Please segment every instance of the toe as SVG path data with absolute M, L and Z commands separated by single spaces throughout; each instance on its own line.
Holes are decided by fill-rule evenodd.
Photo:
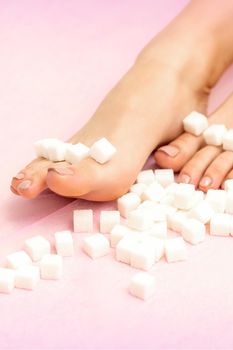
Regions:
M 51 164 L 51 162 L 44 159 L 38 158 L 31 163 L 24 169 L 14 177 L 13 177 L 10 188 L 13 193 L 20 195 L 25 198 L 31 199 L 37 197 L 39 193 L 41 193 L 47 186 L 46 181 L 46 177 L 48 168 Z
M 204 191 L 206 191 L 210 188 L 216 189 L 220 187 L 223 182 L 225 178 L 229 173 L 233 166 L 233 152 L 227 151 L 225 151 L 218 155 L 211 163 L 206 170 L 201 179 L 199 183 L 199 187 Z
M 180 182 L 187 183 L 191 183 L 197 186 L 200 180 L 208 167 L 215 158 L 221 153 L 221 149 L 220 147 L 212 146 L 208 145 L 200 150 L 185 164 L 180 173 L 178 177 L 178 181 Z
M 198 136 L 198 137 L 188 133 L 184 133 L 169 144 L 161 147 L 155 152 L 154 157 L 156 162 L 160 167 L 165 168 L 171 168 L 175 171 L 179 171 L 183 167 L 186 162 L 190 160 L 193 155 L 204 145 L 204 141 L 202 136 Z

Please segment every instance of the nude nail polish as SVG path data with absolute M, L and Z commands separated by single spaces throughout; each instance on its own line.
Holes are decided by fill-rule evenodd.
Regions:
M 200 186 L 207 187 L 212 183 L 212 179 L 210 177 L 206 176 L 202 178 L 199 184 Z
M 65 167 L 52 167 L 54 168 L 49 168 L 48 171 L 55 171 L 57 174 L 62 175 L 74 175 L 74 171 L 72 169 Z
M 175 157 L 179 152 L 179 149 L 177 147 L 170 145 L 165 145 L 167 146 L 163 146 L 158 149 L 158 151 L 162 151 L 163 152 L 169 156 L 171 157 Z
M 31 180 L 26 180 L 22 182 L 17 186 L 17 190 L 25 190 L 29 188 L 31 186 L 32 182 Z
M 13 177 L 16 179 L 21 180 L 26 176 L 22 173 L 19 173 Z
M 185 174 L 181 174 L 179 178 L 179 182 L 182 183 L 186 184 L 190 183 L 191 178 L 190 177 L 189 175 Z

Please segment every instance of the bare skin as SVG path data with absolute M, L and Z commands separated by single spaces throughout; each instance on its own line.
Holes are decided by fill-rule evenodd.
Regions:
M 72 143 L 82 142 L 89 146 L 100 137 L 107 137 L 117 147 L 117 153 L 108 163 L 101 165 L 88 158 L 74 166 L 64 162 L 55 163 L 41 158 L 36 159 L 23 169 L 12 180 L 11 188 L 14 193 L 26 198 L 33 198 L 37 196 L 47 187 L 59 195 L 98 201 L 115 199 L 127 191 L 153 150 L 161 144 L 166 144 L 182 133 L 182 119 L 193 110 L 205 113 L 209 94 L 212 88 L 231 61 L 233 56 L 233 45 L 229 45 L 233 37 L 233 27 L 230 12 L 233 7 L 230 1 L 226 0 L 225 10 L 219 15 L 219 9 L 213 11 L 213 2 L 197 0 L 190 3 L 184 11 L 148 44 L 139 55 L 135 63 L 132 67 L 106 97 L 87 124 L 68 141 Z M 209 8 L 213 12 L 208 23 L 199 16 Z M 232 30 L 231 36 L 226 35 L 226 30 L 230 25 Z M 198 19 L 198 27 L 195 25 Z

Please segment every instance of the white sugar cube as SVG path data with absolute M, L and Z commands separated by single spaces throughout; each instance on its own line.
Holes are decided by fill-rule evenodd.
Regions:
M 93 232 L 93 210 L 89 209 L 83 209 L 79 210 L 79 209 L 73 211 L 73 220 L 74 232 L 78 233 L 82 232 L 83 233 Z
M 147 185 L 143 183 L 137 183 L 133 184 L 130 188 L 130 192 L 134 193 L 138 195 L 140 197 L 144 191 L 147 187 Z
M 226 191 L 224 190 L 219 190 L 209 189 L 207 192 L 205 200 L 208 202 L 211 207 L 215 212 L 222 213 L 225 211 L 226 203 Z
M 173 206 L 174 200 L 174 195 L 168 194 L 164 194 L 166 195 L 162 197 L 159 203 L 161 204 L 170 205 L 168 206 Z
M 130 212 L 138 207 L 141 202 L 140 196 L 135 193 L 128 193 L 117 199 L 117 203 L 118 209 L 122 217 L 127 218 Z
M 185 219 L 182 225 L 182 229 L 181 233 L 184 240 L 192 244 L 197 244 L 203 241 L 204 241 L 206 232 L 205 225 L 199 221 L 195 219 Z
M 167 222 L 168 228 L 172 230 L 180 233 L 182 230 L 182 225 L 184 221 L 187 217 L 187 212 L 185 211 L 177 211 L 177 212 L 170 214 L 167 218 Z
M 116 224 L 112 229 L 110 233 L 110 239 L 111 247 L 116 247 L 116 246 L 120 240 L 128 234 L 132 232 L 132 230 L 126 226 L 120 224 Z
M 146 189 L 142 194 L 141 196 L 142 200 L 149 200 L 157 202 L 159 202 L 164 195 L 165 195 L 165 191 L 163 187 L 159 183 L 155 182 L 154 182 L 149 185 L 148 185 Z
M 198 112 L 194 111 L 193 111 L 185 118 L 184 118 L 183 122 L 184 130 L 196 136 L 197 136 L 201 135 L 208 126 L 208 119 L 202 114 Z
M 100 216 L 100 232 L 103 233 L 110 233 L 112 229 L 115 225 L 120 223 L 120 212 L 116 210 L 110 210 L 108 211 L 101 211 Z
M 223 137 L 226 132 L 227 132 L 227 128 L 222 124 L 214 124 L 210 126 L 204 131 L 203 136 L 206 143 L 206 144 L 219 146 L 222 145 L 223 141 Z
M 219 213 L 215 213 L 215 215 L 211 218 L 210 223 L 210 234 L 212 235 L 227 236 L 231 233 L 232 223 L 232 219 L 231 215 L 227 214 Z
M 166 258 L 168 262 L 174 262 L 179 261 L 186 260 L 187 256 L 187 250 L 186 245 L 182 237 L 179 237 L 175 238 L 167 239 L 165 242 L 165 252 Z
M 149 200 L 147 200 L 145 201 L 139 205 L 138 209 L 140 210 L 144 210 L 150 212 L 151 212 L 154 221 L 157 222 L 166 220 L 166 211 L 165 206 L 159 204 Z
M 229 191 L 233 190 L 233 179 L 227 179 L 226 181 L 225 179 L 224 186 L 224 190 Z
M 18 288 L 26 289 L 31 290 L 35 289 L 36 286 L 40 279 L 40 268 L 37 266 L 26 266 L 21 268 L 20 268 L 16 271 L 15 280 L 15 287 Z
M 32 261 L 29 255 L 24 251 L 17 251 L 17 252 L 9 254 L 6 259 L 7 261 L 7 266 L 10 268 L 17 269 L 21 267 L 32 263 Z
M 155 222 L 150 230 L 148 230 L 149 234 L 155 237 L 160 238 L 166 238 L 167 236 L 167 221 L 161 221 L 159 222 Z
M 50 242 L 47 240 L 42 236 L 38 235 L 39 236 L 35 236 L 26 240 L 24 244 L 24 249 L 31 258 L 35 262 L 40 260 L 45 254 L 49 254 L 51 250 Z
M 67 148 L 69 144 L 61 141 L 59 140 L 52 142 L 48 145 L 47 150 L 47 158 L 52 161 L 64 161 Z
M 132 249 L 130 253 L 130 264 L 132 267 L 148 271 L 155 263 L 155 251 L 154 247 L 150 244 L 151 243 L 146 241 L 135 245 Z
M 49 138 L 47 139 L 43 139 L 38 141 L 34 143 L 35 150 L 37 157 L 43 157 L 48 159 L 49 157 L 48 153 L 49 149 L 50 146 L 56 144 L 62 141 L 59 140 L 54 138 Z
M 131 253 L 135 247 L 138 243 L 137 235 L 135 233 L 135 237 L 134 235 L 127 235 L 120 240 L 116 246 L 116 260 L 127 264 L 130 264 L 130 259 Z
M 128 220 L 128 225 L 129 227 L 137 230 L 142 231 L 149 229 L 152 227 L 154 222 L 153 215 L 150 211 L 135 209 L 129 213 Z
M 176 191 L 179 186 L 179 184 L 175 182 L 173 183 L 172 183 L 165 188 L 165 191 L 166 195 L 174 195 Z
M 102 138 L 94 143 L 91 147 L 90 150 L 90 156 L 99 163 L 102 164 L 106 163 L 108 161 L 114 156 L 116 152 L 116 148 L 105 138 Z
M 191 184 L 186 184 L 180 183 L 175 192 L 174 197 L 174 206 L 179 209 L 182 209 L 187 210 L 191 208 L 193 204 L 194 200 L 195 192 L 195 186 Z
M 12 269 L 2 268 L 0 266 L 0 293 L 11 293 L 14 288 L 15 282 L 15 271 L 11 270 Z
M 148 169 L 150 170 L 144 170 L 140 172 L 139 173 L 137 177 L 137 183 L 143 183 L 147 185 L 148 185 L 154 182 L 155 181 L 155 177 L 154 173 L 152 169 Z
M 229 191 L 228 191 L 226 195 L 226 203 L 225 212 L 229 214 L 233 214 L 233 190 Z
M 197 220 L 204 224 L 207 224 L 210 220 L 211 218 L 214 214 L 214 212 L 212 208 L 207 201 L 203 200 L 204 201 L 199 202 L 196 206 L 189 211 L 188 216 L 190 218 L 196 219 Z
M 65 159 L 68 162 L 72 164 L 77 164 L 82 160 L 89 156 L 90 150 L 87 146 L 79 142 L 79 143 L 72 145 L 74 144 L 70 144 L 69 147 L 66 148 Z
M 133 277 L 130 282 L 129 289 L 130 294 L 136 297 L 141 299 L 146 300 L 154 295 L 156 290 L 156 284 L 154 276 L 151 275 L 145 272 L 141 273 L 139 273 L 133 276 Z
M 104 235 L 99 233 L 96 233 L 86 238 L 84 238 L 83 243 L 83 251 L 93 259 L 95 259 L 106 255 L 110 253 L 110 246 L 109 241 Z
M 73 237 L 70 231 L 66 230 L 64 231 L 56 232 L 55 235 L 55 245 L 57 254 L 62 256 L 65 257 L 73 256 L 74 254 L 74 246 Z
M 166 187 L 174 183 L 174 173 L 173 169 L 156 169 L 155 172 L 155 180 L 159 183 L 164 187 Z
M 233 129 L 228 129 L 228 130 L 223 136 L 223 149 L 229 151 L 233 151 Z
M 40 262 L 40 270 L 41 278 L 44 279 L 52 279 L 56 280 L 61 278 L 63 273 L 63 261 L 61 256 L 60 255 L 50 254 L 46 254 L 48 255 L 44 255 Z

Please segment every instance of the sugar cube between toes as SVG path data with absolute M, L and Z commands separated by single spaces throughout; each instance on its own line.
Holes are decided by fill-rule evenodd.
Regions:
M 120 212 L 116 210 L 110 210 L 108 211 L 101 211 L 100 216 L 100 232 L 103 233 L 110 233 L 112 229 L 115 225 L 120 223 Z
M 78 233 L 82 232 L 85 233 L 92 232 L 93 230 L 93 210 L 89 209 L 78 209 L 73 211 L 73 222 L 74 232 Z
M 11 293 L 14 288 L 15 284 L 15 271 L 12 270 L 7 268 L 0 268 L 0 293 L 7 293 L 7 294 Z
M 91 147 L 90 150 L 90 156 L 96 161 L 101 164 L 103 164 L 110 160 L 115 154 L 116 153 L 116 149 L 106 138 L 102 138 L 94 143 Z
M 48 255 L 44 255 L 40 262 L 40 270 L 41 278 L 51 280 L 49 279 L 55 280 L 59 279 L 62 277 L 63 271 L 63 261 L 61 256 L 60 255 L 50 254 L 46 254 Z
M 151 275 L 145 272 L 140 272 L 142 273 L 138 273 L 132 277 L 130 282 L 129 289 L 130 294 L 134 296 L 143 300 L 146 300 L 154 295 L 156 290 L 156 284 L 154 276 Z
M 55 245 L 57 254 L 62 256 L 65 257 L 73 256 L 74 252 L 74 244 L 73 237 L 70 231 L 66 230 L 64 231 L 56 232 L 55 235 Z
M 134 193 L 128 193 L 117 199 L 117 203 L 118 209 L 122 217 L 127 218 L 130 212 L 138 207 L 141 202 L 141 200 L 138 194 Z
M 7 266 L 10 268 L 17 269 L 21 267 L 32 263 L 32 261 L 29 255 L 24 251 L 17 251 L 17 252 L 9 254 L 6 258 L 7 262 Z
M 40 279 L 40 270 L 39 266 L 27 266 L 20 268 L 16 271 L 15 280 L 15 287 L 18 288 L 31 290 L 35 289 L 36 286 Z
M 88 237 L 84 238 L 83 243 L 83 251 L 93 259 L 95 259 L 106 255 L 110 253 L 110 246 L 109 241 L 104 235 L 99 233 L 96 233 Z
M 173 262 L 182 261 L 187 259 L 187 250 L 186 245 L 182 237 L 179 237 L 175 238 L 171 238 L 166 240 L 165 243 L 165 255 L 168 262 Z
M 43 157 L 47 159 L 49 159 L 49 155 L 48 152 L 51 145 L 57 145 L 58 142 L 61 142 L 57 139 L 53 138 L 49 138 L 47 139 L 43 139 L 38 141 L 34 143 L 34 146 L 37 158 L 38 157 Z
M 193 111 L 185 118 L 184 118 L 183 122 L 184 130 L 196 136 L 197 136 L 201 135 L 208 126 L 208 119 L 202 114 L 198 112 L 194 111 Z
M 24 249 L 31 258 L 35 262 L 40 260 L 45 254 L 49 254 L 51 250 L 50 242 L 47 240 L 42 236 L 38 235 L 39 236 L 35 236 L 26 240 L 24 244 Z
M 70 163 L 73 164 L 77 164 L 82 160 L 89 156 L 90 151 L 89 147 L 81 143 L 76 143 L 78 144 L 70 144 L 69 147 L 67 147 L 65 155 L 65 160 Z
M 226 132 L 227 132 L 227 128 L 222 124 L 214 124 L 210 126 L 204 131 L 203 136 L 206 143 L 206 144 L 219 146 L 222 145 L 223 141 L 223 137 Z

